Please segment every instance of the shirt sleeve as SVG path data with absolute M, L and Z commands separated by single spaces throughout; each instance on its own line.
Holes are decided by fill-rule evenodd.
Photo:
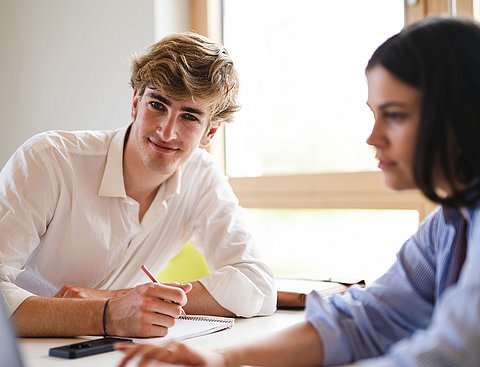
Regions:
M 16 280 L 21 273 L 27 259 L 40 242 L 40 235 L 46 231 L 48 220 L 53 214 L 52 204 L 55 200 L 52 193 L 54 184 L 50 179 L 49 170 L 29 145 L 18 149 L 3 168 L 0 174 L 0 186 L 2 193 L 0 201 L 0 289 L 4 295 L 8 311 L 12 314 L 25 299 L 34 294 L 16 285 Z
M 379 367 L 476 366 L 480 357 L 478 346 L 480 342 L 480 278 L 478 268 L 480 260 L 480 245 L 470 251 L 460 279 L 456 284 L 446 289 L 438 298 L 435 289 L 442 277 L 442 273 L 434 271 L 441 267 L 440 256 L 436 256 L 436 245 L 441 240 L 438 236 L 441 221 L 438 212 L 421 226 L 418 231 L 402 248 L 398 255 L 397 261 L 387 273 L 366 289 L 353 289 L 343 296 L 334 297 L 329 300 L 324 300 L 314 295 L 308 297 L 307 318 L 316 328 L 324 345 L 326 365 L 356 361 L 359 366 Z
M 480 343 L 480 319 L 478 311 L 480 307 L 480 297 L 478 289 L 465 289 L 461 286 L 453 286 L 448 290 L 435 311 L 431 324 L 427 329 L 416 331 L 412 336 L 395 344 L 385 356 L 379 358 L 363 360 L 358 363 L 359 366 L 378 367 L 428 367 L 432 366 L 441 367 L 461 366 L 466 367 L 476 367 L 480 358 L 480 351 L 478 347 Z
M 425 367 L 431 366 L 446 367 L 454 366 L 471 367 L 478 366 L 480 358 L 480 312 L 480 270 L 478 264 L 480 264 L 480 226 L 477 212 L 470 224 L 467 257 L 458 280 L 454 285 L 447 288 L 439 298 L 434 310 L 431 322 L 427 328 L 418 330 L 410 337 L 395 344 L 384 357 L 371 361 L 367 360 L 359 365 L 371 366 L 370 361 L 374 367 L 406 366 Z
M 276 308 L 276 292 L 274 286 L 274 277 L 272 271 L 260 258 L 257 252 L 257 242 L 247 226 L 245 214 L 226 179 L 214 168 L 212 163 L 203 168 L 204 172 L 203 179 L 199 184 L 203 188 L 195 200 L 197 204 L 193 215 L 195 236 L 192 241 L 204 255 L 211 271 L 207 276 L 199 280 L 221 306 L 242 317 L 272 314 Z
M 410 336 L 417 329 L 423 329 L 428 326 L 433 310 L 435 283 L 435 269 L 433 249 L 429 246 L 428 224 L 423 223 L 416 234 L 407 241 L 397 255 L 397 260 L 385 274 L 365 289 L 353 287 L 344 295 L 323 299 L 315 293 L 308 296 L 306 315 L 308 321 L 314 326 L 321 337 L 324 347 L 326 365 L 347 363 L 384 354 L 395 343 Z

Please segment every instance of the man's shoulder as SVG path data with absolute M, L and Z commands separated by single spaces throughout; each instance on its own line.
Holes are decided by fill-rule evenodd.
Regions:
M 99 150 L 103 151 L 108 148 L 108 145 L 117 130 L 80 130 L 76 131 L 54 130 L 50 130 L 35 135 L 26 141 L 23 145 L 23 149 L 31 149 L 37 152 L 53 149 L 68 152 L 77 152 L 94 151 Z

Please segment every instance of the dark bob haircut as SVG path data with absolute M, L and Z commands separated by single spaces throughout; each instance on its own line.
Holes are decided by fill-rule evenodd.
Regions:
M 469 20 L 434 17 L 425 19 L 405 28 L 398 34 L 388 39 L 373 54 L 367 65 L 367 71 L 377 65 L 381 65 L 403 82 L 420 90 L 422 97 L 419 130 L 415 147 L 413 167 L 417 187 L 432 201 L 448 206 L 457 207 L 476 203 L 480 197 L 480 24 Z M 453 191 L 448 197 L 441 196 L 436 189 L 434 179 L 434 168 L 439 168 Z

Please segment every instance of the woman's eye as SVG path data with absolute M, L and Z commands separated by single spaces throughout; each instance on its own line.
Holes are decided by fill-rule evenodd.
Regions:
M 405 119 L 405 114 L 401 112 L 388 112 L 384 113 L 384 118 L 389 122 L 395 123 L 396 122 L 400 122 Z

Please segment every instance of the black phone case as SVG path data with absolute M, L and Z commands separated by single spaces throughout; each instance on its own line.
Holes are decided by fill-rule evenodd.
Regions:
M 51 356 L 69 359 L 73 359 L 102 353 L 109 352 L 114 350 L 114 344 L 119 343 L 130 343 L 134 342 L 130 339 L 107 337 L 106 338 L 96 339 L 58 347 L 52 348 L 49 349 L 49 356 Z

